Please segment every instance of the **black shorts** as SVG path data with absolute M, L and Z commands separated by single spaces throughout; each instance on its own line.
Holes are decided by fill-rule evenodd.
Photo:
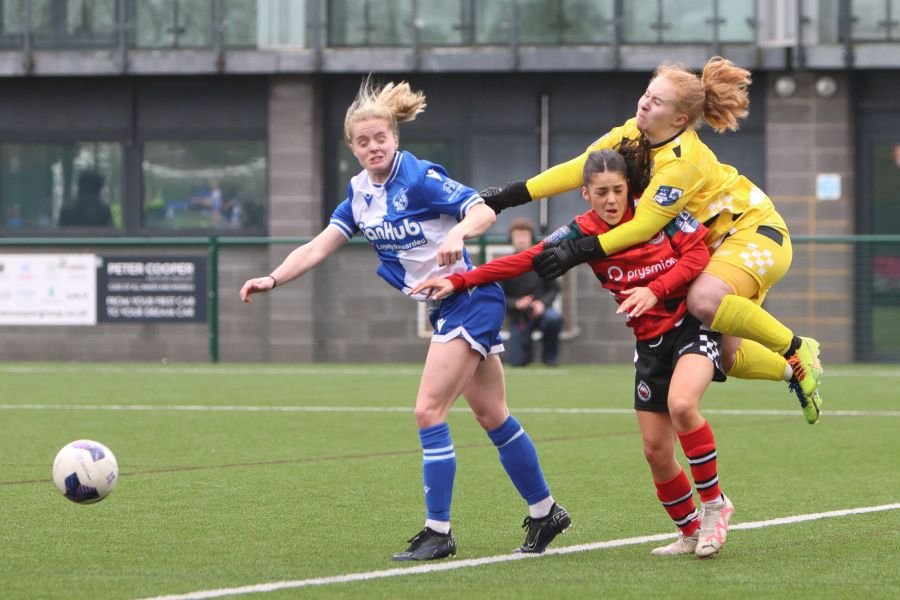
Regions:
M 714 367 L 713 381 L 725 381 L 726 377 L 721 367 L 720 352 L 722 337 L 720 333 L 701 328 L 700 321 L 687 314 L 680 324 L 658 338 L 637 342 L 635 352 L 635 410 L 662 412 L 668 412 L 667 402 L 669 387 L 676 363 L 681 356 L 688 354 L 695 354 L 708 357 L 713 363 Z

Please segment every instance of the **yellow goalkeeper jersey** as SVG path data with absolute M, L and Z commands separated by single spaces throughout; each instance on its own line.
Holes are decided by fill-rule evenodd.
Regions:
M 651 179 L 639 202 L 633 219 L 600 236 L 602 248 L 609 255 L 647 240 L 665 227 L 680 211 L 686 210 L 710 229 L 704 241 L 714 250 L 728 234 L 762 224 L 772 225 L 786 230 L 786 226 L 766 194 L 731 166 L 720 163 L 713 152 L 701 141 L 694 129 L 687 129 L 671 139 L 651 147 Z M 528 180 L 527 187 L 532 198 L 551 196 L 580 187 L 582 183 L 583 169 L 588 153 L 603 149 L 618 149 L 623 140 L 638 140 L 640 134 L 633 117 L 622 126 L 614 128 L 588 147 L 584 153 L 564 163 L 559 164 Z

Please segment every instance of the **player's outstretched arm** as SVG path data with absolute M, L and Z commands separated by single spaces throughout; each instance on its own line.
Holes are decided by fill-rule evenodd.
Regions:
M 246 303 L 251 303 L 250 296 L 254 294 L 268 291 L 272 289 L 277 285 L 277 281 L 273 275 L 266 276 L 249 279 L 242 286 L 239 293 L 241 300 Z
M 618 126 L 592 144 L 581 154 L 565 162 L 556 165 L 524 181 L 511 182 L 501 187 L 491 187 L 481 191 L 480 194 L 490 208 L 498 214 L 504 209 L 525 204 L 536 198 L 551 197 L 572 190 L 580 188 L 583 182 L 583 168 L 589 153 L 603 148 L 616 148 L 623 138 L 622 128 Z
M 328 226 L 308 243 L 294 249 L 282 263 L 268 275 L 247 280 L 242 287 L 239 293 L 241 300 L 246 303 L 250 303 L 252 294 L 270 291 L 273 287 L 280 286 L 299 277 L 319 264 L 328 256 L 348 241 L 344 234 L 336 226 Z
M 454 293 L 457 289 L 449 278 L 431 278 L 420 283 L 408 293 L 411 297 L 424 292 L 428 300 L 441 300 Z M 460 288 L 463 287 L 461 276 L 460 279 Z
M 461 290 L 514 278 L 527 272 L 532 269 L 532 258 L 545 246 L 543 241 L 530 248 L 512 255 L 496 258 L 467 272 L 453 274 L 446 278 L 435 278 L 424 281 L 408 293 L 414 295 L 428 289 L 434 288 L 429 295 L 429 299 L 441 299 Z M 450 290 L 446 289 L 446 284 L 450 284 Z
M 505 186 L 499 187 L 493 186 L 480 191 L 480 195 L 485 201 L 488 207 L 498 214 L 503 210 L 531 202 L 532 198 L 524 181 L 509 182 Z

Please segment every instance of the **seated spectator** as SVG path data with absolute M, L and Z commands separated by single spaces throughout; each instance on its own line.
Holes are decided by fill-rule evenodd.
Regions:
M 21 211 L 19 203 L 12 203 L 6 210 L 6 214 L 5 227 L 10 228 L 19 228 L 24 226 L 24 222 L 21 216 Z
M 536 329 L 542 332 L 542 362 L 548 366 L 556 366 L 558 362 L 559 338 L 563 323 L 562 316 L 551 306 L 560 290 L 558 280 L 544 281 L 532 270 L 522 275 L 501 282 L 506 298 L 506 313 L 510 337 L 507 344 L 507 359 L 510 366 L 526 366 L 533 361 L 532 334 Z M 510 238 L 516 252 L 520 252 L 531 247 L 534 243 L 534 224 L 526 218 L 513 220 L 510 227 Z
M 82 170 L 78 176 L 78 191 L 74 202 L 62 208 L 59 219 L 59 226 L 96 226 L 107 227 L 112 225 L 112 217 L 109 207 L 102 201 L 100 193 L 105 183 L 105 177 L 95 170 Z

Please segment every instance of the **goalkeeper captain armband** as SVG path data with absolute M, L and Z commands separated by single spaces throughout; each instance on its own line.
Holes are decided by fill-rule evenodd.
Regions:
M 565 239 L 553 244 L 545 244 L 544 249 L 534 257 L 532 262 L 534 271 L 545 281 L 556 279 L 575 266 L 588 261 L 606 257 L 598 236 L 590 236 L 577 239 Z
M 479 193 L 486 203 L 497 215 L 505 208 L 510 208 L 528 203 L 532 200 L 524 181 L 507 183 L 505 187 L 489 187 Z

